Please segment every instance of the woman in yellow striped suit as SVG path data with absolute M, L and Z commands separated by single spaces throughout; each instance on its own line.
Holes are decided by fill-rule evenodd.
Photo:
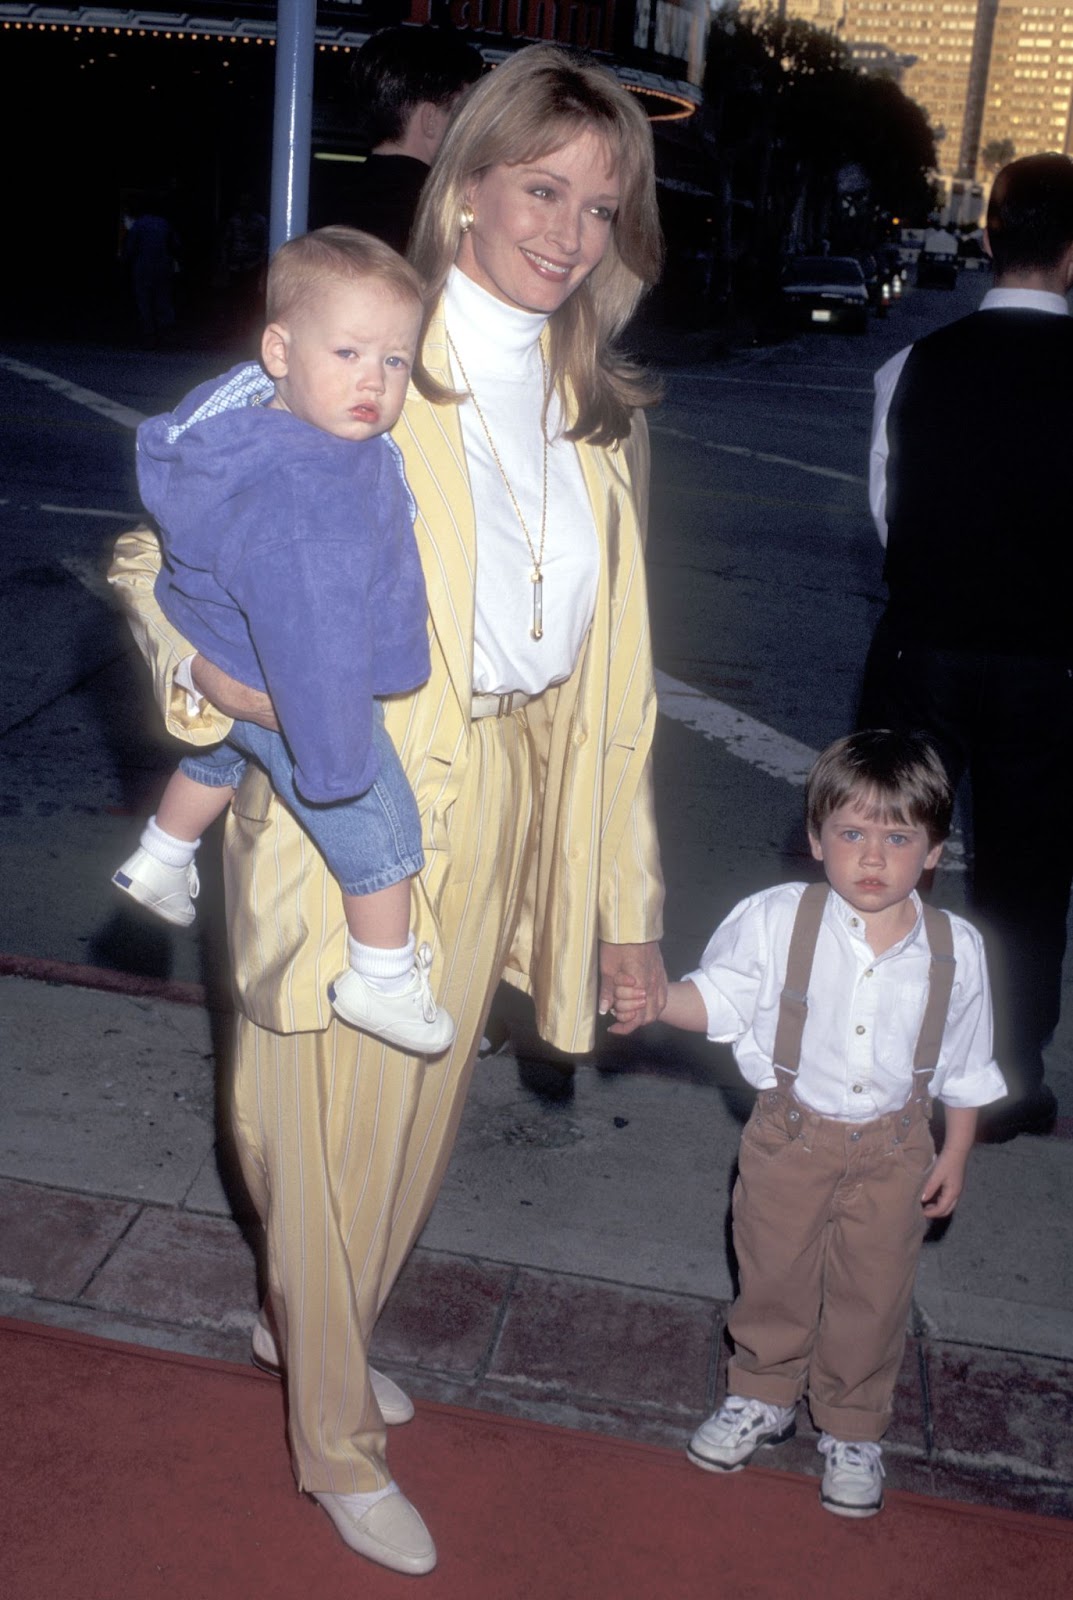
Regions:
M 426 186 L 410 253 L 435 299 L 422 351 L 432 384 L 410 392 L 396 436 L 419 511 L 416 529 L 429 596 L 432 675 L 421 690 L 387 705 L 387 721 L 419 803 L 427 867 L 415 885 L 414 932 L 434 948 L 433 987 L 458 1023 L 454 1049 L 439 1059 L 405 1056 L 337 1021 L 325 1000 L 328 982 L 346 962 L 339 894 L 313 847 L 256 769 L 247 774 L 228 821 L 225 866 L 231 950 L 239 1005 L 232 1117 L 245 1178 L 267 1232 L 268 1298 L 255 1341 L 262 1356 L 276 1357 L 287 1381 L 289 1441 L 298 1485 L 316 1497 L 352 1549 L 401 1572 L 424 1573 L 436 1563 L 433 1539 L 386 1466 L 386 1424 L 411 1412 L 403 1392 L 366 1364 L 378 1314 L 430 1211 L 448 1161 L 490 998 L 502 976 L 533 995 L 541 1035 L 565 1052 L 590 1050 L 617 973 L 630 970 L 647 989 L 647 1021 L 663 1008 L 662 887 L 648 764 L 655 713 L 641 530 L 647 490 L 646 382 L 612 347 L 661 262 L 650 130 L 638 103 L 605 71 L 547 46 L 519 52 L 475 87 L 451 127 Z M 123 593 L 171 732 L 195 745 L 220 739 L 233 715 L 271 720 L 271 708 L 191 654 L 153 604 L 157 543 L 144 529 L 121 539 L 111 579 Z

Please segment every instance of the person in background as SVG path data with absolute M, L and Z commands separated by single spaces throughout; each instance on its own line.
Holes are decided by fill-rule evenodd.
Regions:
M 244 191 L 239 195 L 235 209 L 227 219 L 221 236 L 219 265 L 220 283 L 225 299 L 224 309 L 227 335 L 232 338 L 244 336 L 260 317 L 263 307 L 268 249 L 268 221 L 256 207 L 252 193 Z
M 998 173 L 989 201 L 986 235 L 996 277 L 977 312 L 936 331 L 893 357 L 877 374 L 869 486 L 872 512 L 886 556 L 887 607 L 875 630 L 865 670 L 858 724 L 919 730 L 934 741 L 955 789 L 966 774 L 971 782 L 972 863 L 971 905 L 985 935 L 995 994 L 996 1052 L 1010 1096 L 982 1120 L 982 1136 L 994 1141 L 1053 1130 L 1058 1102 L 1044 1079 L 1044 1050 L 1058 1022 L 1073 860 L 1068 813 L 1073 777 L 1073 661 L 1068 598 L 1073 586 L 1073 548 L 1065 532 L 1073 489 L 1072 321 L 1066 297 L 1073 282 L 1073 160 L 1049 153 L 1015 161 Z
M 122 261 L 128 272 L 136 310 L 141 341 L 146 348 L 155 348 L 175 323 L 174 283 L 177 266 L 178 243 L 172 224 L 165 215 L 163 205 L 152 196 L 144 194 L 136 197 L 131 204 L 129 225 L 122 244 Z
M 423 194 L 410 254 L 433 304 L 420 355 L 429 380 L 414 381 L 394 433 L 418 509 L 415 529 L 429 598 L 429 681 L 386 705 L 386 721 L 418 803 L 427 865 L 412 885 L 415 936 L 434 950 L 434 991 L 457 1023 L 454 1046 L 436 1061 L 388 1048 L 333 1018 L 324 991 L 346 948 L 339 897 L 323 863 L 260 772 L 249 768 L 233 803 L 225 839 L 225 886 L 238 1011 L 231 1113 L 244 1178 L 266 1229 L 268 1296 L 254 1337 L 257 1356 L 284 1373 L 293 1470 L 353 1551 L 402 1573 L 427 1573 L 438 1559 L 433 1538 L 388 1465 L 387 1426 L 413 1415 L 408 1397 L 368 1365 L 376 1321 L 431 1209 L 450 1158 L 491 997 L 502 976 L 533 997 L 541 1035 L 569 1054 L 588 1050 L 622 972 L 636 978 L 649 998 L 620 1034 L 659 1014 L 667 991 L 660 949 L 663 891 L 649 763 L 656 712 L 643 548 L 649 448 L 642 410 L 659 391 L 615 345 L 662 263 L 651 128 L 639 103 L 606 69 L 552 46 L 523 48 L 475 86 L 452 121 Z M 121 539 L 111 577 L 125 598 L 171 731 L 190 744 L 218 741 L 234 716 L 271 718 L 270 703 L 199 661 L 153 600 L 160 547 L 143 529 Z M 174 675 L 185 664 L 205 700 L 194 712 Z
M 362 164 L 313 161 L 310 225 L 346 224 L 374 234 L 405 255 L 422 188 L 459 98 L 482 74 L 484 64 L 479 52 L 450 28 L 398 26 L 374 34 L 356 54 L 353 71 L 353 97 L 361 132 L 371 152 Z

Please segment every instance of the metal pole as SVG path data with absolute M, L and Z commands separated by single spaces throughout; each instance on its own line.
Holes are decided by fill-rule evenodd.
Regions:
M 316 0 L 278 0 L 269 241 L 271 253 L 290 238 L 307 231 L 316 11 Z

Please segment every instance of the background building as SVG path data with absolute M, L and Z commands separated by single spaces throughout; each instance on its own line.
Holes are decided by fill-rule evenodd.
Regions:
M 1073 4 L 1029 5 L 999 1 L 982 120 L 980 146 L 985 153 L 1008 142 L 1016 156 L 1048 151 L 1073 153 L 1073 132 L 1070 121 L 1073 92 Z
M 774 0 L 776 8 L 838 35 L 865 72 L 893 77 L 927 113 L 937 141 L 940 175 L 955 220 L 974 220 L 987 179 L 1011 156 L 1073 149 L 1073 4 L 1026 4 L 1016 0 Z

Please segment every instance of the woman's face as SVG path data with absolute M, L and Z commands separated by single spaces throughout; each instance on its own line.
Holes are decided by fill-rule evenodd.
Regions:
M 608 147 L 599 134 L 583 132 L 561 147 L 527 164 L 497 164 L 479 176 L 465 194 L 475 219 L 470 230 L 463 234 L 455 263 L 463 273 L 502 302 L 535 313 L 549 314 L 558 309 L 601 261 L 610 243 L 612 222 L 619 202 L 618 182 Z

